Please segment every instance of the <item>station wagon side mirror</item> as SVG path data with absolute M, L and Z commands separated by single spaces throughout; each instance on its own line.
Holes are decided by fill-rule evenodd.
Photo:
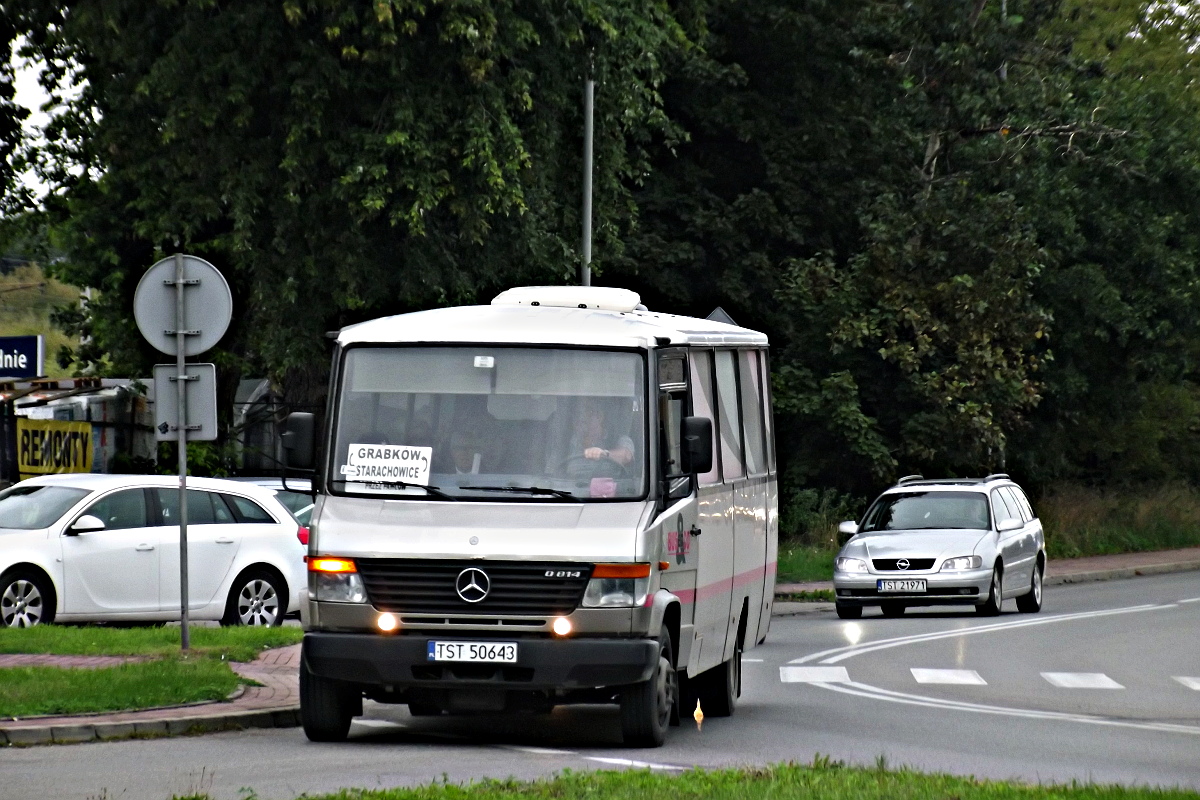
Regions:
M 998 523 L 996 529 L 998 533 L 1002 533 L 1020 529 L 1024 524 L 1021 520 L 1009 518 Z
M 858 533 L 858 524 L 853 520 L 839 522 L 837 538 L 839 545 L 843 544 Z
M 103 521 L 94 515 L 86 514 L 76 520 L 68 529 L 65 533 L 69 536 L 75 536 L 87 532 L 102 530 L 106 527 Z
M 681 420 L 682 466 L 684 473 L 694 474 L 711 472 L 713 459 L 712 436 L 712 421 L 706 417 L 688 416 Z
M 314 442 L 315 436 L 315 415 L 307 412 L 291 412 L 284 421 L 284 429 L 280 436 L 285 468 L 312 470 L 315 462 Z

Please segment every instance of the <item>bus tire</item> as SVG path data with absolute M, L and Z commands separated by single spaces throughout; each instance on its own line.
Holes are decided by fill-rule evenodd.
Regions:
M 730 659 L 698 676 L 697 693 L 702 712 L 707 716 L 718 717 L 731 717 L 736 707 L 736 702 L 741 693 L 742 645 L 740 637 L 736 641 L 734 653 Z
M 632 747 L 660 747 L 664 742 L 678 694 L 678 679 L 674 663 L 674 656 L 669 630 L 663 625 L 658 641 L 658 656 L 657 663 L 649 679 L 622 689 L 619 701 L 623 740 L 626 745 Z
M 300 670 L 300 712 L 303 729 L 308 739 L 315 742 L 340 742 L 347 738 L 352 718 L 361 713 L 361 698 L 352 685 L 314 675 L 302 658 Z

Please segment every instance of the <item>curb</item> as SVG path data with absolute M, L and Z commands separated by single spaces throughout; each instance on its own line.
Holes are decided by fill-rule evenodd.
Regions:
M 0 729 L 0 745 L 13 746 L 26 746 L 56 744 L 71 744 L 134 738 L 153 738 L 255 728 L 277 728 L 296 727 L 300 725 L 299 706 L 285 708 L 212 714 L 208 715 L 142 721 L 102 722 L 80 724 L 19 726 Z

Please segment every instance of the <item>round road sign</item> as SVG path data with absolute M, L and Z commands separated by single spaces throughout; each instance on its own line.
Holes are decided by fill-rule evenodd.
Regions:
M 184 356 L 193 356 L 209 350 L 219 341 L 228 328 L 232 315 L 232 295 L 224 276 L 210 263 L 196 256 L 182 255 L 184 285 L 184 314 L 180 326 L 183 330 L 196 332 L 185 337 Z M 176 320 L 176 255 L 157 261 L 142 277 L 135 292 L 134 311 L 136 322 L 144 338 L 157 349 L 169 355 L 177 355 Z

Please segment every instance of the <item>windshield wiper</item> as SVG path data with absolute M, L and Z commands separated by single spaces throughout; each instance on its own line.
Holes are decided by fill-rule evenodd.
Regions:
M 458 498 L 448 494 L 437 486 L 399 481 L 333 481 L 337 483 L 345 484 L 358 483 L 369 486 L 378 486 L 388 488 L 415 488 L 424 489 L 430 495 L 446 500 L 457 501 Z
M 525 493 L 537 495 L 544 495 L 553 496 L 565 499 L 577 499 L 575 495 L 568 491 L 534 486 L 527 487 L 507 486 L 461 486 L 462 490 L 487 491 L 514 493 Z

